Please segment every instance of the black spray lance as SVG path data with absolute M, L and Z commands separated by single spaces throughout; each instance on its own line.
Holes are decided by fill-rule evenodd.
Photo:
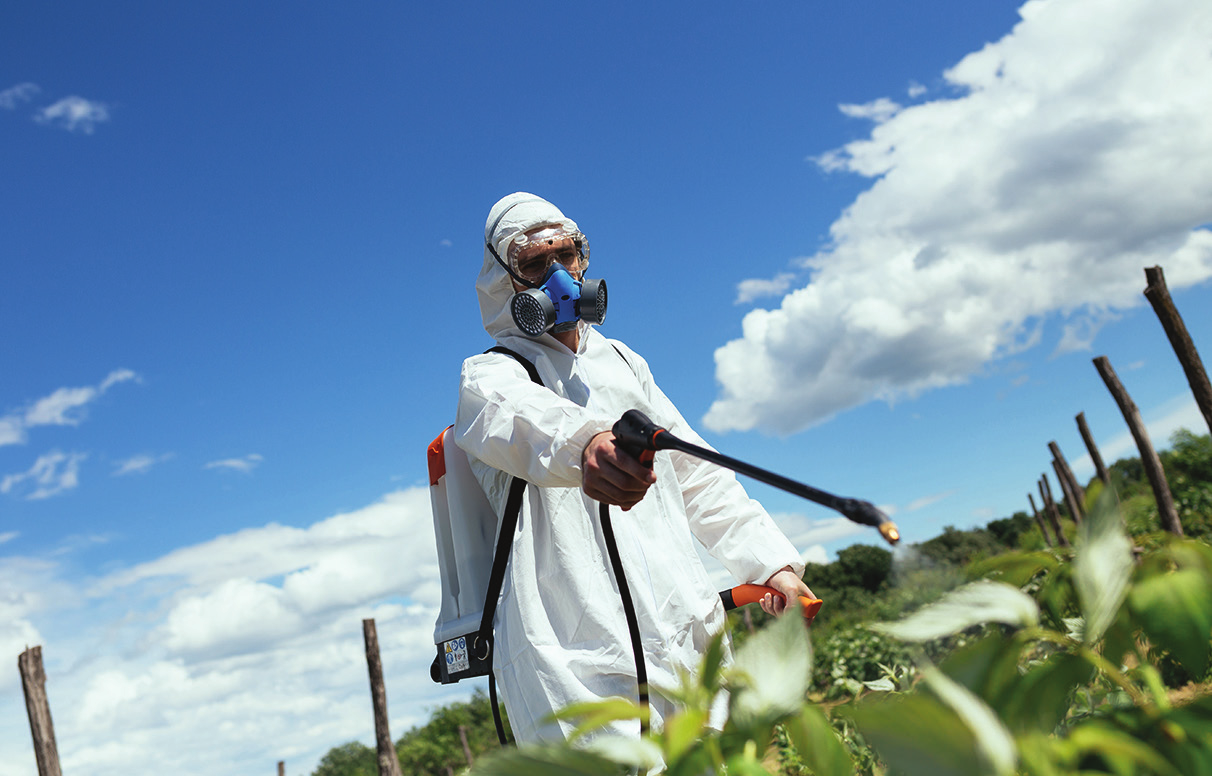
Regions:
M 876 528 L 889 543 L 895 545 L 900 537 L 896 525 L 871 502 L 856 499 L 840 497 L 705 448 L 685 442 L 654 423 L 639 410 L 628 410 L 614 425 L 612 430 L 618 444 L 623 450 L 649 465 L 656 450 L 676 450 L 716 464 L 837 511 L 854 522 Z

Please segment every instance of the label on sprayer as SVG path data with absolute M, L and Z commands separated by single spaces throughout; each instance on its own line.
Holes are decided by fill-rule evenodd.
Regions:
M 450 673 L 467 670 L 470 665 L 468 656 L 467 641 L 466 637 L 460 637 L 444 643 L 445 658 L 447 666 L 447 672 Z

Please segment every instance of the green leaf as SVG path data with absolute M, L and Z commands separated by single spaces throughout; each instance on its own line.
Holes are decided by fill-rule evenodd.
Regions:
M 774 623 L 748 638 L 737 651 L 733 665 L 727 673 L 735 682 L 730 701 L 730 719 L 742 728 L 798 712 L 803 702 L 811 679 L 812 655 L 810 639 L 801 619 L 795 615 L 776 618 Z
M 1019 627 L 1036 626 L 1039 622 L 1039 608 L 1032 598 L 1015 587 L 999 582 L 979 581 L 952 591 L 935 603 L 926 606 L 898 622 L 873 624 L 870 628 L 904 641 L 923 642 L 957 633 L 975 625 L 991 622 L 998 622 Z
M 616 776 L 627 772 L 627 768 L 596 753 L 557 745 L 549 744 L 520 748 L 508 747 L 499 749 L 477 760 L 469 772 L 474 776 Z
M 845 746 L 838 737 L 825 715 L 816 706 L 804 705 L 800 714 L 785 721 L 784 728 L 800 759 L 815 776 L 852 776 L 855 772 L 853 762 Z
M 1149 639 L 1170 652 L 1193 676 L 1203 677 L 1207 669 L 1212 631 L 1212 584 L 1200 569 L 1185 569 L 1172 573 L 1153 577 L 1140 582 L 1132 589 L 1129 600 L 1129 608 Z
M 702 661 L 702 665 L 699 675 L 701 686 L 713 695 L 719 690 L 723 663 L 726 655 L 725 644 L 725 632 L 721 631 L 710 640 Z
M 1127 591 L 1133 568 L 1131 544 L 1125 533 L 1119 511 L 1112 494 L 1104 492 L 1093 509 L 1079 527 L 1073 564 L 1074 584 L 1086 623 L 1084 638 L 1086 644 L 1096 643 L 1114 619 Z
M 675 714 L 666 720 L 661 735 L 664 742 L 664 750 L 667 761 L 672 762 L 682 757 L 684 753 L 696 744 L 702 735 L 708 719 L 708 711 L 704 709 L 686 709 Z
M 979 698 L 964 687 L 951 679 L 933 666 L 923 666 L 922 671 L 923 682 L 962 719 L 973 735 L 978 753 L 991 771 L 999 776 L 1009 776 L 1014 773 L 1017 760 L 1017 748 L 1012 736 L 995 712 Z
M 956 650 L 941 663 L 940 670 L 997 709 L 996 702 L 1007 688 L 1019 679 L 1018 664 L 1022 644 L 1014 639 L 1008 639 L 999 634 L 995 634 Z
M 1154 749 L 1138 739 L 1108 725 L 1096 721 L 1092 721 L 1075 727 L 1069 731 L 1068 741 L 1080 751 L 1097 754 L 1108 760 L 1118 760 L 1144 767 L 1148 772 L 1168 776 L 1181 776 L 1178 770 L 1164 757 Z M 1132 768 L 1129 772 L 1135 773 L 1138 769 Z
M 553 720 L 582 720 L 575 728 L 570 738 L 574 740 L 608 725 L 615 721 L 637 719 L 648 721 L 648 710 L 635 701 L 620 697 L 610 697 L 602 700 L 573 704 L 551 714 L 549 718 Z
M 1032 667 L 1004 692 L 994 705 L 1008 727 L 1016 733 L 1037 732 L 1048 734 L 1053 732 L 1069 710 L 1073 691 L 1091 681 L 1095 671 L 1087 661 L 1071 654 L 1058 654 L 1041 664 Z
M 1059 564 L 1059 560 L 1051 553 L 1042 551 L 1028 553 L 1020 552 L 1011 552 L 974 563 L 967 572 L 973 578 L 986 578 L 997 577 L 995 579 L 1021 588 L 1042 570 L 1051 570 Z
M 615 734 L 595 737 L 585 746 L 585 750 L 599 755 L 618 764 L 643 771 L 658 767 L 663 761 L 660 748 L 652 739 Z
M 890 772 L 907 776 L 972 776 L 981 773 L 981 762 L 974 735 L 954 711 L 935 697 L 916 694 L 882 696 L 876 700 L 864 699 L 857 707 L 844 711 L 858 727 L 866 740 L 888 765 Z

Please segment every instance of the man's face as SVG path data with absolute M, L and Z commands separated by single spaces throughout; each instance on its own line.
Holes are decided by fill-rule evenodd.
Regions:
M 585 268 L 581 259 L 580 252 L 574 239 L 566 234 L 543 235 L 542 231 L 551 231 L 547 226 L 527 233 L 529 239 L 523 247 L 509 250 L 515 272 L 530 283 L 540 284 L 550 267 L 558 262 L 579 281 Z

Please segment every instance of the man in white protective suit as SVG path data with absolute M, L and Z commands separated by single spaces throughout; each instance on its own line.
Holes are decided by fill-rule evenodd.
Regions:
M 582 319 L 532 337 L 522 333 L 512 316 L 510 302 L 515 293 L 542 284 L 560 269 L 582 282 L 588 262 L 588 245 L 577 226 L 550 202 L 520 191 L 494 204 L 486 223 L 484 260 L 476 285 L 484 327 L 497 343 L 527 358 L 536 368 L 544 386 L 533 383 L 524 367 L 509 355 L 490 353 L 469 358 L 463 363 L 454 435 L 498 515 L 503 511 L 512 476 L 528 482 L 496 615 L 494 667 L 515 737 L 520 742 L 563 739 L 572 731 L 569 723 L 548 721 L 548 715 L 569 705 L 613 696 L 636 697 L 636 668 L 628 630 L 599 521 L 599 502 L 611 505 L 618 548 L 636 611 L 651 693 L 651 724 L 656 728 L 674 709 L 658 688 L 677 686 L 678 669 L 695 671 L 711 637 L 723 628 L 725 615 L 720 598 L 695 550 L 697 539 L 739 582 L 769 585 L 787 598 L 768 595 L 760 604 L 770 614 L 781 614 L 798 595 L 812 595 L 801 579 L 804 568 L 797 551 L 728 470 L 679 452 L 661 452 L 650 470 L 615 445 L 611 426 L 628 409 L 638 409 L 684 441 L 707 446 L 655 383 L 646 361 L 619 341 L 607 339 Z M 619 722 L 610 732 L 638 735 L 639 723 Z

